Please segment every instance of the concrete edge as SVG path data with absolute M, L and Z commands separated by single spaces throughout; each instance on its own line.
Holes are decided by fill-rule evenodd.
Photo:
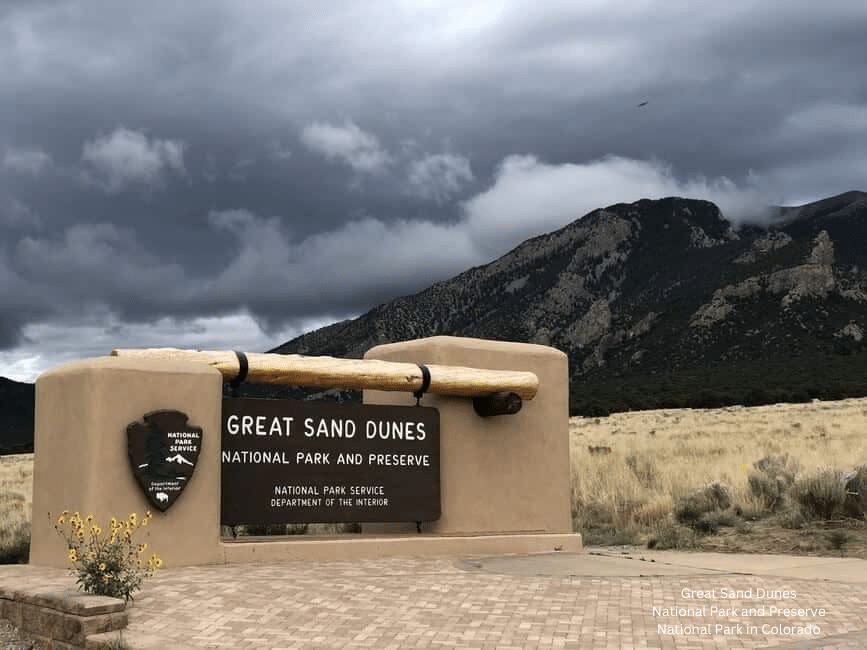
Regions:
M 463 536 L 424 535 L 343 537 L 314 537 L 300 536 L 296 539 L 278 538 L 270 541 L 257 537 L 255 541 L 235 540 L 220 542 L 225 564 L 302 560 L 350 560 L 405 556 L 421 557 L 452 556 L 483 554 L 525 554 L 558 552 L 580 552 L 583 547 L 581 534 L 575 533 L 551 534 L 536 533 Z
M 9 621 L 27 635 L 53 648 L 85 648 L 91 635 L 105 632 L 116 633 L 128 625 L 128 614 L 125 603 L 119 599 L 89 595 L 67 590 L 49 591 L 42 589 L 13 589 L 5 588 L 0 599 L 0 617 Z
M 61 591 L 33 590 L 34 591 L 13 590 L 12 600 L 65 613 L 86 617 L 122 611 L 126 608 L 123 600 L 106 596 L 90 595 L 71 590 Z

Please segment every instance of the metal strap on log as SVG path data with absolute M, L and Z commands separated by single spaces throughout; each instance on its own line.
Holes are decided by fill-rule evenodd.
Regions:
M 119 349 L 111 351 L 113 356 L 132 358 L 179 360 L 207 364 L 219 370 L 227 381 L 233 381 L 242 371 L 242 356 L 247 360 L 246 380 L 252 383 L 350 389 L 417 392 L 422 388 L 424 381 L 423 372 L 418 364 L 368 359 L 341 359 L 330 357 L 258 353 L 238 354 L 232 351 L 201 351 L 170 348 L 152 348 L 148 349 Z M 504 401 L 503 395 L 513 394 L 521 400 L 530 400 L 536 395 L 540 381 L 533 372 L 495 370 L 426 364 L 430 379 L 426 392 L 442 395 L 489 399 Z M 520 409 L 520 402 L 512 398 L 504 412 L 513 413 Z

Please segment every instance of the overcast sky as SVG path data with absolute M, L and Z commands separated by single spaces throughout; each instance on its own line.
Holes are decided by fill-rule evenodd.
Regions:
M 867 186 L 867 7 L 865 0 L 734 0 L 710 3 L 692 0 L 550 1 L 395 0 L 320 2 L 202 0 L 1 0 L 0 5 L 0 375 L 28 381 L 61 362 L 109 353 L 113 348 L 164 346 L 262 351 L 336 319 L 347 318 L 491 260 L 529 237 L 556 229 L 600 206 L 672 195 L 712 199 L 734 220 L 749 218 L 767 204 L 798 204 Z

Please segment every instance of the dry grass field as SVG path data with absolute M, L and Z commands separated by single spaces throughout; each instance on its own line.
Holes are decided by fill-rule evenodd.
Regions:
M 573 418 L 570 422 L 574 529 L 584 532 L 586 544 L 645 544 L 738 551 L 864 553 L 867 546 L 864 518 L 838 516 L 839 507 L 827 519 L 810 511 L 812 481 L 817 477 L 837 492 L 827 499 L 845 499 L 844 478 L 858 467 L 867 464 L 867 399 L 698 410 L 686 409 L 619 413 L 603 418 Z M 722 484 L 729 502 L 716 504 L 714 517 L 706 516 L 703 525 L 689 526 L 699 517 L 688 509 L 689 499 L 707 485 Z M 766 457 L 776 457 L 771 469 L 761 472 L 754 464 Z M 777 501 L 768 497 L 769 484 L 781 492 Z M 677 525 L 672 511 L 680 512 L 684 525 Z
M 30 524 L 32 513 L 32 480 L 33 454 L 22 454 L 19 455 L 0 456 L 0 563 L 26 562 L 29 554 Z
M 863 514 L 844 512 L 844 500 L 860 499 L 861 506 L 867 506 L 867 398 L 838 401 L 700 410 L 687 409 L 627 412 L 600 418 L 571 418 L 570 425 L 573 519 L 574 529 L 583 533 L 586 544 L 654 545 L 663 548 L 693 548 L 728 551 L 842 554 L 867 558 L 867 523 Z M 32 508 L 32 454 L 0 456 L 0 562 L 26 561 Z M 862 466 L 863 495 L 846 495 L 845 478 Z M 307 533 L 344 532 L 332 526 L 311 526 Z M 770 457 L 760 472 L 755 464 Z

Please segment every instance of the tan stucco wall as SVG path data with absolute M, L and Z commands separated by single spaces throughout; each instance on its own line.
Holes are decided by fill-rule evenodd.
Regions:
M 535 399 L 524 401 L 522 409 L 518 414 L 482 418 L 475 413 L 472 400 L 425 395 L 420 403 L 440 410 L 442 516 L 438 521 L 422 524 L 422 531 L 441 534 L 571 533 L 569 440 L 568 435 L 568 363 L 565 353 L 546 346 L 441 336 L 379 346 L 368 351 L 364 358 L 534 372 L 541 382 Z M 380 404 L 415 404 L 412 394 L 364 390 L 364 402 Z M 415 524 L 375 525 L 363 526 L 365 532 L 415 532 Z
M 366 524 L 363 531 L 374 534 L 336 540 L 291 539 L 262 542 L 221 542 L 219 535 L 222 375 L 212 367 L 184 362 L 104 357 L 72 363 L 44 373 L 37 379 L 32 543 L 30 561 L 36 565 L 67 566 L 65 548 L 48 517 L 66 509 L 94 514 L 105 527 L 110 517 L 154 511 L 153 524 L 139 532 L 138 541 L 147 541 L 169 567 L 212 563 L 360 557 L 471 552 L 483 553 L 576 550 L 581 547 L 580 535 L 572 534 L 570 511 L 570 470 L 568 450 L 568 381 L 566 356 L 557 350 L 542 346 L 449 337 L 435 337 L 373 348 L 366 358 L 535 372 L 540 381 L 538 394 L 517 415 L 482 418 L 475 413 L 471 399 L 424 396 L 422 403 L 440 410 L 442 516 L 438 521 L 423 524 L 424 535 L 416 536 L 415 524 Z M 188 486 L 165 514 L 151 507 L 132 473 L 127 450 L 126 427 L 154 410 L 175 409 L 188 414 L 190 424 L 203 428 L 200 456 Z M 412 394 L 365 391 L 366 403 L 414 404 Z
M 94 514 L 105 528 L 112 515 L 122 519 L 135 510 L 140 516 L 148 508 L 155 514 L 151 526 L 138 532 L 136 540 L 145 541 L 163 558 L 167 566 L 215 562 L 221 559 L 219 540 L 220 493 L 220 426 L 222 377 L 218 371 L 203 365 L 164 361 L 128 360 L 116 357 L 102 357 L 64 365 L 41 375 L 36 382 L 36 396 L 33 519 L 30 563 L 39 565 L 66 566 L 65 546 L 48 517 L 49 512 L 55 516 L 65 509 Z M 201 454 L 188 486 L 165 514 L 152 508 L 132 474 L 127 448 L 126 425 L 141 419 L 144 414 L 161 409 L 175 409 L 188 414 L 190 423 L 203 428 Z

